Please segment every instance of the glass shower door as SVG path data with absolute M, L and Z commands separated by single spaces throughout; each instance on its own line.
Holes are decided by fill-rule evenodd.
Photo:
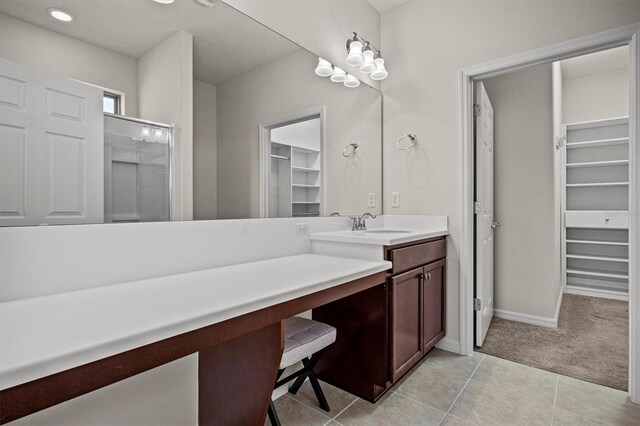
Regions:
M 147 123 L 124 117 L 105 114 L 105 223 L 166 221 L 170 220 L 170 158 L 171 126 Z

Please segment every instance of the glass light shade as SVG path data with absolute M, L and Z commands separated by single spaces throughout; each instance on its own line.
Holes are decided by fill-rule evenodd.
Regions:
M 347 87 L 352 88 L 358 87 L 360 85 L 360 81 L 357 78 L 350 74 L 348 74 L 343 84 Z
M 331 81 L 339 83 L 343 82 L 347 79 L 347 75 L 345 71 L 338 67 L 335 67 L 331 76 Z
M 374 71 L 376 70 L 376 65 L 374 62 L 374 52 L 371 50 L 365 50 L 363 53 L 364 61 L 362 65 L 360 67 L 360 72 L 367 74 L 369 74 Z
M 388 73 L 384 65 L 384 59 L 380 58 L 376 58 L 374 61 L 376 66 L 376 69 L 370 75 L 371 79 L 376 80 L 381 80 L 385 79 L 388 75 Z
M 333 74 L 333 68 L 330 62 L 321 58 L 318 58 L 318 64 L 315 70 L 316 75 L 323 77 L 327 77 Z
M 352 41 L 349 48 L 349 52 L 346 59 L 347 64 L 354 66 L 358 66 L 363 64 L 364 60 L 362 49 L 363 46 L 361 42 L 357 41 Z

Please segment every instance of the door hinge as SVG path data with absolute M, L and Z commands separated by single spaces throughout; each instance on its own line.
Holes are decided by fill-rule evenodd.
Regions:
M 480 202 L 476 202 L 478 201 L 474 202 L 474 214 L 479 214 L 481 211 L 481 207 Z
M 473 116 L 476 117 L 480 116 L 481 114 L 481 109 L 479 104 L 473 104 Z
M 477 298 L 474 298 L 473 305 L 474 303 L 474 311 L 480 311 L 481 309 L 481 300 Z
M 556 141 L 555 146 L 556 150 L 558 150 L 564 146 L 567 138 L 566 135 L 562 135 L 564 136 L 558 137 L 556 138 L 555 143 Z

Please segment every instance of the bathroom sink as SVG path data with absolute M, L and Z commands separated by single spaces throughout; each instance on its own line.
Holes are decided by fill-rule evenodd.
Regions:
M 397 234 L 404 233 L 409 233 L 413 231 L 400 230 L 386 229 L 371 229 L 373 230 L 368 230 L 364 231 L 365 233 L 370 234 L 392 234 L 399 233 Z

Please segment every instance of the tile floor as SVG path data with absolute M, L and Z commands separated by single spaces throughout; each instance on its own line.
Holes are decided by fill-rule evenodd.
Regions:
M 309 384 L 305 383 L 297 395 L 287 394 L 274 402 L 283 426 L 296 425 L 327 425 L 331 426 L 372 425 L 445 425 L 449 426 L 478 425 L 640 425 L 640 406 L 630 402 L 624 392 L 478 353 L 466 358 L 435 348 L 375 405 L 324 383 L 323 388 L 332 410 L 328 413 L 319 408 Z

